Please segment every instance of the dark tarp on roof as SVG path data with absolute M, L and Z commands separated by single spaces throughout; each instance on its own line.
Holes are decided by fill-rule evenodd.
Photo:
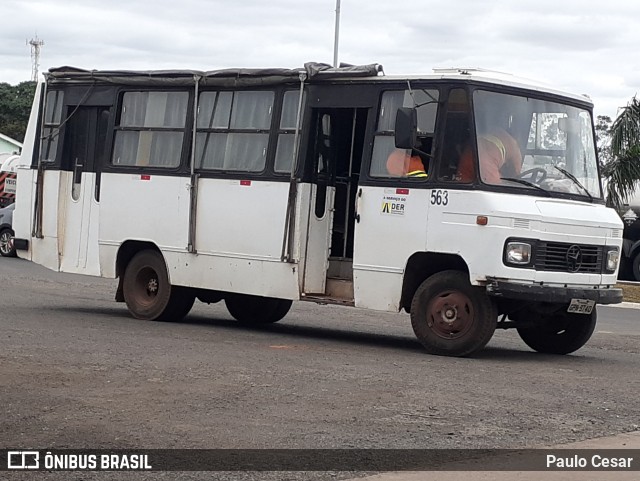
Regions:
M 326 64 L 310 62 L 305 64 L 303 68 L 296 69 L 270 68 L 257 69 L 235 68 L 210 71 L 178 70 L 136 71 L 118 70 L 110 71 L 86 70 L 73 67 L 66 67 L 52 68 L 45 75 L 48 83 L 54 84 L 58 81 L 76 80 L 81 81 L 93 80 L 101 82 L 129 85 L 151 85 L 180 86 L 193 85 L 195 76 L 200 77 L 200 86 L 234 87 L 268 85 L 300 81 L 300 74 L 306 74 L 307 81 L 352 77 L 365 77 L 376 76 L 383 70 L 379 64 L 371 64 L 358 66 L 352 65 L 342 65 L 336 68 Z

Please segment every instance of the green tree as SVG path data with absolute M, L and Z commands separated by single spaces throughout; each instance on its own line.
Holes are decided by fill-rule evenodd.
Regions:
M 602 166 L 611 160 L 611 129 L 612 119 L 608 116 L 598 115 L 596 120 L 595 133 L 598 156 Z
M 0 83 L 0 133 L 8 136 L 22 142 L 25 134 L 35 91 L 36 83 L 31 81 L 26 81 L 13 86 L 7 83 Z
M 611 205 L 620 208 L 640 183 L 640 101 L 635 97 L 623 108 L 611 126 L 610 133 L 610 160 L 604 165 L 603 174 L 608 178 L 607 189 L 607 198 Z

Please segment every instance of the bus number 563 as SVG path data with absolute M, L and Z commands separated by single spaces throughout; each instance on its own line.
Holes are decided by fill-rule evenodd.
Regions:
M 447 205 L 448 203 L 448 191 L 444 190 L 433 190 L 431 194 L 431 204 L 434 205 Z

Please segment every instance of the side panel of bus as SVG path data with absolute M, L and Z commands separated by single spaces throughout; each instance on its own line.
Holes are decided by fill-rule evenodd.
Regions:
M 297 265 L 282 261 L 282 254 L 289 189 L 289 175 L 284 173 L 277 178 L 266 163 L 273 148 L 266 140 L 279 138 L 269 130 L 281 120 L 275 115 L 280 109 L 281 93 L 274 90 L 213 90 L 200 92 L 195 147 L 190 148 L 193 92 L 187 103 L 186 90 L 155 90 L 137 91 L 128 89 L 121 93 L 115 118 L 113 146 L 109 166 L 101 176 L 100 255 L 104 275 L 116 275 L 116 259 L 123 243 L 133 242 L 142 248 L 157 247 L 163 254 L 171 283 L 179 286 L 297 300 L 299 293 Z M 195 150 L 195 178 L 190 177 L 191 150 Z M 157 151 L 159 145 L 164 145 L 164 152 Z M 174 155 L 166 154 L 168 148 Z
M 189 254 L 184 263 L 172 271 L 172 282 L 179 285 L 194 286 L 228 292 L 248 293 L 261 296 L 298 299 L 297 271 L 296 266 L 281 261 L 289 187 L 288 182 L 230 179 L 199 178 L 195 244 L 197 254 Z
M 431 190 L 416 188 L 403 188 L 363 186 L 358 203 L 359 221 L 356 225 L 356 231 L 354 255 L 354 281 L 355 303 L 357 307 L 389 311 L 397 311 L 399 307 L 405 267 L 412 254 L 426 251 L 427 235 L 438 235 L 434 232 L 429 233 L 427 229 L 427 220 Z
M 29 251 L 17 250 L 19 256 L 56 271 L 60 269 L 59 260 L 58 237 L 58 197 L 60 190 L 62 172 L 57 170 L 44 171 L 42 177 L 42 217 L 40 237 L 32 236 L 38 209 L 34 204 L 34 200 L 37 196 L 36 191 L 37 171 L 26 167 L 21 167 L 18 171 L 18 184 L 16 206 L 16 215 L 14 215 L 14 229 L 16 233 L 16 238 L 30 239 L 30 246 Z

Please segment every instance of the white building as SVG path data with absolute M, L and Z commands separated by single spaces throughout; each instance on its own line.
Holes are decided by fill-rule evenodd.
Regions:
M 0 153 L 19 154 L 22 149 L 22 143 L 19 142 L 1 133 L 0 134 Z

